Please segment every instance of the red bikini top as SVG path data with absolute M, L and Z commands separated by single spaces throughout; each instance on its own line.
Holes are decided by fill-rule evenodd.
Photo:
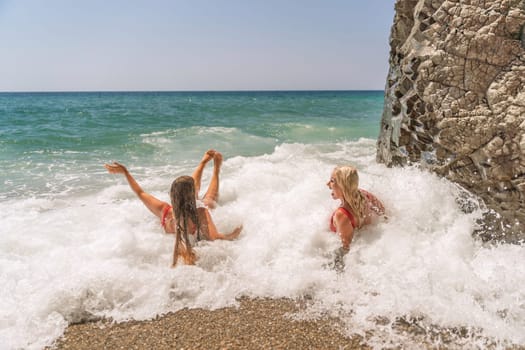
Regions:
M 170 210 L 172 210 L 172 206 L 168 205 L 169 206 L 164 207 L 162 214 L 161 222 L 161 226 L 165 229 L 166 229 L 167 220 L 167 216 Z M 190 232 L 190 234 L 194 235 L 196 232 L 196 228 L 195 226 L 193 232 Z
M 356 226 L 355 218 L 354 217 L 351 212 L 349 212 L 346 208 L 342 207 L 339 207 L 339 208 L 335 210 L 331 217 L 330 224 L 330 229 L 332 232 L 336 232 L 337 230 L 334 224 L 333 220 L 335 213 L 339 210 L 340 210 L 347 216 L 351 223 L 353 228 L 357 227 Z
M 164 229 L 166 225 L 166 220 L 168 213 L 172 208 L 172 206 L 169 206 L 169 205 L 165 207 L 162 214 L 161 223 L 161 225 Z

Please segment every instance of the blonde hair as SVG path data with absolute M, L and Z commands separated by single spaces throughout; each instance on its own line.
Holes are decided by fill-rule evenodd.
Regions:
M 340 186 L 343 193 L 343 201 L 350 207 L 357 222 L 357 227 L 361 227 L 365 220 L 367 213 L 367 203 L 364 196 L 359 189 L 359 178 L 357 169 L 352 166 L 337 166 L 334 170 L 334 178 L 336 183 Z
M 196 204 L 194 179 L 189 176 L 181 176 L 173 181 L 170 192 L 171 201 L 175 220 L 176 220 L 176 234 L 172 266 L 176 265 L 179 256 L 182 256 L 186 264 L 194 264 L 196 260 L 196 256 L 189 239 L 188 224 L 190 219 L 197 228 L 197 239 L 200 239 L 200 227 Z

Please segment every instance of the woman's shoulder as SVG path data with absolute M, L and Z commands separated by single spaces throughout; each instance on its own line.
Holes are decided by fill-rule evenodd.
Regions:
M 337 219 L 339 219 L 343 217 L 347 217 L 347 216 L 345 212 L 347 210 L 342 207 L 339 207 L 335 209 L 332 215 Z
M 340 207 L 335 210 L 334 215 L 334 216 L 337 221 L 344 220 L 349 220 L 353 227 L 356 227 L 356 221 L 354 216 L 352 212 L 344 207 Z

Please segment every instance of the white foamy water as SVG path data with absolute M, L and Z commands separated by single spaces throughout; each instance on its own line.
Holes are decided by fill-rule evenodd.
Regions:
M 367 329 L 376 329 L 377 336 L 368 339 L 369 344 L 403 344 L 406 339 L 392 331 L 390 325 L 380 326 L 373 321 L 379 317 L 392 321 L 401 316 L 422 317 L 426 323 L 446 327 L 466 327 L 502 344 L 510 343 L 525 344 L 525 247 L 512 245 L 484 246 L 470 236 L 479 212 L 464 214 L 455 201 L 461 189 L 418 168 L 390 169 L 375 163 L 375 140 L 319 145 L 283 144 L 267 155 L 232 157 L 226 153 L 222 172 L 220 205 L 212 214 L 220 230 L 227 231 L 242 223 L 244 229 L 239 239 L 232 242 L 200 242 L 197 248 L 199 260 L 196 266 L 170 267 L 174 236 L 163 235 L 158 221 L 133 195 L 123 177 L 105 174 L 103 168 L 92 176 L 108 184 L 88 193 L 13 199 L 0 202 L 0 349 L 38 349 L 50 344 L 62 334 L 67 324 L 102 317 L 111 317 L 118 321 L 133 319 L 142 320 L 186 307 L 217 308 L 236 304 L 240 296 L 307 298 L 312 302 L 305 316 L 334 315 L 342 318 L 351 331 L 363 334 Z M 326 183 L 335 164 L 352 163 L 360 169 L 361 186 L 379 196 L 387 206 L 388 219 L 358 233 L 345 260 L 346 269 L 340 273 L 329 267 L 340 240 L 327 230 L 329 216 L 338 203 L 332 200 Z M 149 168 L 129 167 L 143 188 L 165 201 L 171 180 L 181 173 L 191 173 L 194 165 L 187 162 L 180 166 L 161 166 Z M 208 168 L 203 180 L 203 191 L 211 173 Z

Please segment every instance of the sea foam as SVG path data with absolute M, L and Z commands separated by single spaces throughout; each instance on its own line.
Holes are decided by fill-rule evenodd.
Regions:
M 407 340 L 391 330 L 391 324 L 399 317 L 417 317 L 439 327 L 465 327 L 502 343 L 525 344 L 525 263 L 524 246 L 484 245 L 470 236 L 481 210 L 464 213 L 456 201 L 463 189 L 418 168 L 390 168 L 375 163 L 374 140 L 362 139 L 358 141 L 324 144 L 282 143 L 265 154 L 225 156 L 221 178 L 219 207 L 212 212 L 219 229 L 226 232 L 243 223 L 243 231 L 237 241 L 200 242 L 196 249 L 199 259 L 196 266 L 170 268 L 174 236 L 163 234 L 158 221 L 132 193 L 122 176 L 106 174 L 102 169 L 92 172 L 96 186 L 90 191 L 60 193 L 55 197 L 37 197 L 13 198 L 0 202 L 0 220 L 2 224 L 0 239 L 0 347 L 37 349 L 50 344 L 60 336 L 68 324 L 107 317 L 120 321 L 132 319 L 143 320 L 186 307 L 216 308 L 236 305 L 238 297 L 307 298 L 310 305 L 303 316 L 330 315 L 340 317 L 350 333 L 376 329 L 377 335 L 367 340 L 371 344 L 402 344 Z M 359 168 L 362 187 L 378 195 L 385 203 L 388 218 L 362 230 L 355 237 L 342 271 L 331 267 L 340 240 L 328 230 L 329 215 L 338 204 L 332 200 L 326 184 L 334 165 L 352 163 Z M 188 161 L 176 166 L 129 167 L 146 191 L 167 202 L 169 185 L 175 175 L 191 172 L 194 165 Z M 144 136 L 147 142 L 166 142 L 161 134 Z M 203 192 L 210 177 L 208 168 L 203 177 Z M 377 318 L 387 319 L 387 325 L 377 325 Z

